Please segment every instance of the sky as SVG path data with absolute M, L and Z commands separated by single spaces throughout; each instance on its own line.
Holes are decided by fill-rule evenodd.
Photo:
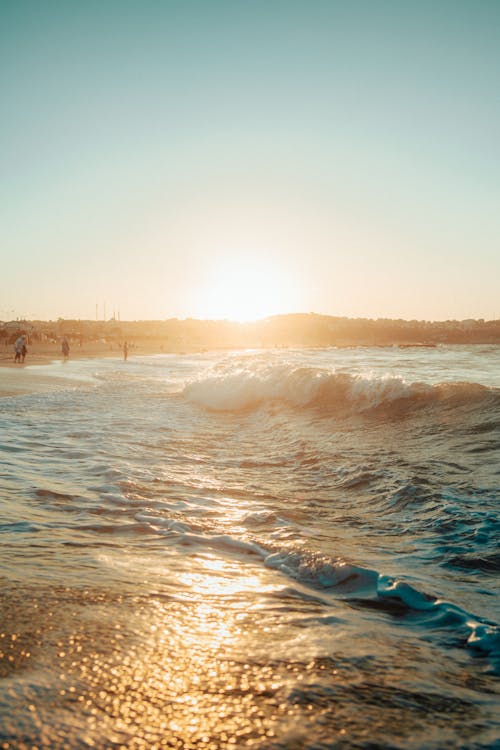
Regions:
M 496 0 L 117 0 L 0 0 L 0 318 L 107 318 L 136 319 L 197 318 L 251 320 L 278 313 L 307 312 L 355 317 L 441 320 L 500 317 L 500 3 Z

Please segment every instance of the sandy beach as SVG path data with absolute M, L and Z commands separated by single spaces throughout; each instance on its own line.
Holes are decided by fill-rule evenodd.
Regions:
M 46 343 L 34 342 L 28 346 L 28 352 L 24 364 L 20 365 L 14 361 L 14 351 L 12 343 L 2 346 L 0 350 L 0 366 L 12 367 L 18 369 L 35 365 L 49 364 L 55 361 L 63 360 L 60 343 Z M 121 347 L 104 342 L 84 342 L 81 346 L 77 344 L 71 344 L 69 360 L 80 359 L 110 357 L 120 358 L 124 356 Z M 159 345 L 154 341 L 150 344 L 130 345 L 129 350 L 129 356 L 140 354 L 144 355 L 149 354 L 162 353 L 166 351 L 162 341 Z
M 65 362 L 59 343 L 43 343 L 35 342 L 29 346 L 25 362 L 21 364 L 14 361 L 14 353 L 12 345 L 5 346 L 0 349 L 0 398 L 29 393 L 44 392 L 65 386 L 77 387 L 79 381 L 74 377 L 70 370 L 64 371 L 63 366 L 76 360 L 109 358 L 122 359 L 123 355 L 122 349 L 104 342 L 94 342 L 71 346 L 69 358 Z M 129 348 L 128 358 L 153 354 L 162 354 L 171 352 L 161 342 L 152 342 L 147 344 L 133 345 Z M 62 365 L 56 372 L 51 368 L 44 372 L 44 366 Z
M 57 363 L 65 365 L 59 344 L 45 343 L 37 343 L 28 347 L 28 353 L 24 363 L 20 364 L 15 362 L 13 349 L 11 345 L 3 347 L 0 353 L 0 398 L 22 394 L 44 392 L 60 388 L 65 385 L 74 387 L 79 383 L 72 377 L 68 377 L 69 373 L 65 374 L 62 366 L 57 374 L 50 368 L 44 373 L 44 366 L 49 366 Z M 108 345 L 90 344 L 72 350 L 68 361 L 87 358 L 99 358 L 109 356 L 120 357 L 120 352 L 110 350 Z

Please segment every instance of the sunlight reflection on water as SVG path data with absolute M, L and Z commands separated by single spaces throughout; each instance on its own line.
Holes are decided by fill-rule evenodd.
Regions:
M 435 750 L 445 747 L 493 747 L 496 729 L 493 661 L 475 647 L 479 641 L 494 645 L 494 631 L 475 617 L 493 618 L 497 483 L 498 396 L 471 383 L 429 400 L 402 385 L 406 410 L 395 408 L 391 393 L 382 410 L 364 414 L 356 397 L 345 413 L 325 412 L 323 401 L 307 406 L 281 385 L 317 382 L 320 366 L 345 368 L 355 386 L 361 364 L 376 372 L 408 375 L 410 382 L 460 376 L 475 358 L 465 351 L 399 352 L 359 351 L 241 354 L 244 374 L 236 383 L 243 396 L 244 411 L 214 411 L 186 398 L 186 379 L 198 382 L 198 395 L 205 393 L 207 365 L 216 366 L 222 397 L 233 380 L 233 355 L 120 362 L 82 363 L 77 366 L 98 385 L 3 400 L 2 541 L 0 603 L 0 750 L 53 750 L 171 748 L 232 750 L 247 747 L 269 750 L 382 747 Z M 489 380 L 498 357 L 489 354 L 479 361 L 477 380 Z M 365 392 L 383 400 L 387 382 L 375 379 Z M 450 606 L 434 606 L 436 596 L 450 600 Z M 423 601 L 436 611 L 432 617 L 418 606 Z M 336 388 L 326 393 L 336 407 Z M 247 402 L 255 387 L 260 400 Z

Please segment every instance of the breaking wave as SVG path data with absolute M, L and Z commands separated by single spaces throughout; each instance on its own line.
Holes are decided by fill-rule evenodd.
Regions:
M 499 389 L 468 382 L 456 382 L 432 384 L 421 382 L 407 382 L 401 377 L 393 375 L 373 375 L 338 372 L 319 368 L 277 364 L 240 367 L 223 370 L 213 370 L 204 376 L 187 384 L 182 394 L 191 402 L 213 411 L 236 411 L 253 410 L 268 402 L 281 402 L 293 408 L 315 407 L 327 412 L 365 412 L 381 409 L 408 409 L 438 404 L 461 405 L 476 404 L 482 401 L 499 400 Z

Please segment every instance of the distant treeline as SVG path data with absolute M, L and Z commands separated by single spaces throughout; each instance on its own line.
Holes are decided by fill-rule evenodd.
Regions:
M 311 313 L 279 315 L 251 323 L 189 319 L 170 319 L 162 321 L 101 321 L 60 319 L 56 321 L 15 321 L 0 324 L 0 339 L 11 341 L 24 332 L 33 340 L 51 341 L 66 336 L 74 341 L 87 342 L 103 340 L 112 343 L 149 341 L 163 342 L 167 349 L 297 346 L 360 346 L 416 345 L 429 346 L 445 343 L 467 344 L 471 343 L 484 344 L 500 343 L 500 320 L 451 320 L 435 322 L 397 319 L 375 319 L 336 317 Z

